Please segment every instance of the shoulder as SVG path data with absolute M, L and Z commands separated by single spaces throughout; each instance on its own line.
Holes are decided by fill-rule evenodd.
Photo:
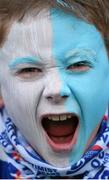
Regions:
M 0 179 L 9 179 L 13 178 L 10 176 L 9 169 L 8 157 L 7 156 L 3 150 L 2 146 L 0 144 Z
M 8 167 L 8 162 L 1 160 L 0 161 L 0 179 L 8 179 L 12 178 L 10 175 Z

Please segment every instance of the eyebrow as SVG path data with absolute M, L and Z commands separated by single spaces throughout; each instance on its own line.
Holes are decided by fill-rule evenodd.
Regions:
M 10 69 L 14 69 L 17 65 L 26 64 L 40 64 L 39 59 L 36 57 L 26 56 L 28 57 L 19 57 L 15 59 L 10 62 L 9 67 Z
M 74 59 L 78 57 L 86 58 L 90 60 L 91 58 L 94 62 L 95 61 L 97 60 L 96 56 L 96 52 L 94 50 L 88 49 L 83 49 L 79 48 L 81 49 L 77 48 L 79 49 L 74 49 L 67 52 L 65 56 L 65 58 L 70 59 L 70 58 L 74 58 Z

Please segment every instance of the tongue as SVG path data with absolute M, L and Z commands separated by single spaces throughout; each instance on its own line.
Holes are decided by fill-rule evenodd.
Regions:
M 59 122 L 51 121 L 48 120 L 44 123 L 46 124 L 44 128 L 45 128 L 46 131 L 49 136 L 60 137 L 67 136 L 73 134 L 75 130 L 76 126 L 75 122 L 74 122 L 70 119 L 71 120 L 63 121 L 57 121 Z

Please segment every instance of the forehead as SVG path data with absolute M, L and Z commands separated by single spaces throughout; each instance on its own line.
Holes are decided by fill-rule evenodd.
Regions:
M 42 11 L 35 17 L 28 17 L 26 21 L 20 22 L 16 22 L 13 24 L 6 41 L 4 44 L 3 49 L 11 59 L 14 58 L 21 56 L 39 56 L 44 59 L 50 59 L 54 56 L 58 58 L 62 58 L 60 57 L 65 56 L 70 50 L 77 49 L 89 49 L 93 50 L 97 52 L 100 48 L 102 43 L 102 39 L 99 32 L 98 32 L 94 26 L 74 17 L 59 10 L 52 10 L 50 11 Z

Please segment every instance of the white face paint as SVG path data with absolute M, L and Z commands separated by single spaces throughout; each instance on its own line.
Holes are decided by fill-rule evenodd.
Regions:
M 60 92 L 61 84 L 57 69 L 54 61 L 52 57 L 52 51 L 51 53 L 52 46 L 51 35 L 51 28 L 50 17 L 46 14 L 40 13 L 35 20 L 29 18 L 28 22 L 22 23 L 14 23 L 8 36 L 8 38 L 3 47 L 1 51 L 0 59 L 3 59 L 2 64 L 0 67 L 0 79 L 2 86 L 2 93 L 8 113 L 12 117 L 14 122 L 21 132 L 38 153 L 45 157 L 43 158 L 53 164 L 60 166 L 65 166 L 68 162 L 68 156 L 63 153 L 59 154 L 54 152 L 48 144 L 45 135 L 44 131 L 41 124 L 41 120 L 42 116 L 50 114 L 58 114 L 66 112 L 63 104 L 61 99 L 57 101 L 60 101 L 57 106 L 52 100 L 49 100 L 49 95 L 58 96 Z M 37 71 L 32 73 L 23 73 L 23 77 L 19 74 L 17 77 L 15 72 L 16 72 L 20 69 L 27 68 L 31 67 L 41 69 L 43 69 L 43 74 Z M 16 60 L 16 62 L 12 64 L 12 60 Z M 34 62 L 35 56 L 38 61 Z M 10 71 L 9 65 L 12 69 Z M 15 59 L 19 58 L 19 60 Z M 55 98 L 58 99 L 58 97 Z
M 55 166 L 62 167 L 69 165 L 69 161 L 77 161 L 82 156 L 90 137 L 90 143 L 93 138 L 93 131 L 96 135 L 100 121 L 107 105 L 107 99 L 106 101 L 103 95 L 103 109 L 100 105 L 101 110 L 99 115 L 96 110 L 90 113 L 93 117 L 89 118 L 92 101 L 102 88 L 100 85 L 102 80 L 104 80 L 104 70 L 107 75 L 105 76 L 109 78 L 108 71 L 108 62 L 104 54 L 104 61 L 96 62 L 93 57 L 99 49 L 98 42 L 93 41 L 89 34 L 95 34 L 102 45 L 102 42 L 97 31 L 85 23 L 80 27 L 79 21 L 71 18 L 71 16 L 67 17 L 63 14 L 57 18 L 57 14 L 51 18 L 47 13 L 42 12 L 34 19 L 29 17 L 27 21 L 20 23 L 14 23 L 11 29 L 6 42 L 1 50 L 0 55 L 1 64 L 0 69 L 0 80 L 2 93 L 8 113 L 13 120 L 15 124 L 28 141 L 41 156 L 47 161 Z M 80 119 L 75 131 L 72 142 L 71 138 L 72 135 L 65 137 L 65 132 L 72 131 L 73 127 L 70 128 L 67 123 L 65 127 L 66 122 L 70 124 L 69 120 L 71 115 L 76 113 Z M 85 57 L 89 57 L 89 61 L 83 65 L 83 60 L 81 66 L 72 66 L 71 61 L 77 61 L 77 59 L 72 60 L 70 53 L 74 57 L 74 53 L 78 51 L 79 48 L 85 48 L 79 52 L 81 56 L 78 58 Z M 93 85 L 92 90 L 86 85 L 90 83 L 92 77 L 96 77 L 97 73 L 99 73 L 97 88 Z M 48 137 L 42 125 L 43 116 L 47 126 L 47 131 L 51 136 L 53 130 L 52 141 Z M 69 121 L 62 122 L 61 127 L 58 126 L 56 122 L 60 117 L 61 120 L 66 119 Z M 62 62 L 65 58 L 69 60 L 70 65 L 66 65 Z M 53 129 L 45 117 L 54 120 L 52 123 Z M 60 135 L 60 131 L 64 126 L 64 136 Z M 81 34 L 81 42 L 78 41 L 78 34 Z M 91 123 L 92 119 L 97 119 L 97 123 Z M 86 29 L 86 36 L 84 36 L 84 25 Z M 84 91 L 88 95 L 86 99 Z M 86 51 L 87 47 L 92 50 Z M 60 22 L 62 22 L 62 29 L 60 26 Z M 57 133 L 58 138 L 53 135 Z M 101 67 L 104 67 L 103 74 Z M 96 96 L 99 100 L 100 95 Z M 92 51 L 96 49 L 95 54 Z M 83 83 L 86 90 L 83 89 Z M 72 120 L 76 121 L 77 117 Z M 74 21 L 74 29 L 73 26 L 73 19 Z M 69 35 L 71 32 L 71 39 Z M 63 26 L 65 27 L 63 32 Z M 67 58 L 69 54 L 70 58 Z M 74 153 L 72 150 L 74 147 Z M 86 126 L 86 131 L 84 130 Z M 45 124 L 44 126 L 46 130 Z

